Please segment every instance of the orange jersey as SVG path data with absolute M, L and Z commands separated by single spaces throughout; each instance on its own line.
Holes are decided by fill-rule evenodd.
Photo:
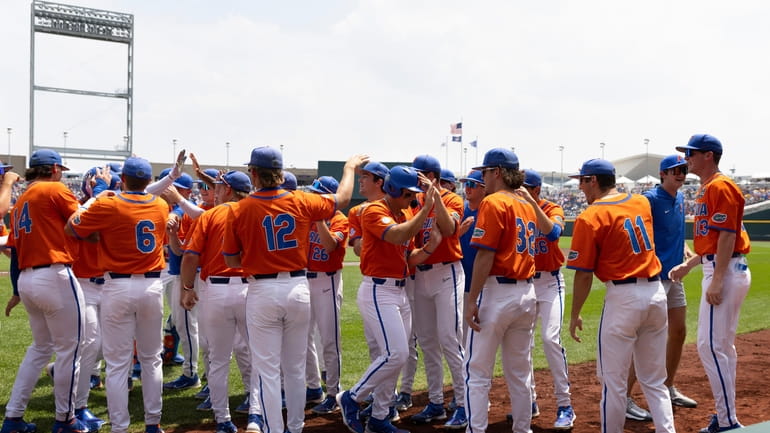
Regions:
M 463 218 L 464 206 L 462 198 L 458 195 L 446 189 L 441 189 L 441 199 L 454 222 L 455 226 L 455 230 L 452 235 L 443 237 L 442 241 L 439 245 L 426 260 L 423 264 L 432 264 L 459 261 L 462 257 L 462 252 L 459 240 L 459 225 Z M 430 231 L 436 223 L 436 215 L 433 209 L 426 218 L 421 230 L 417 233 L 415 243 L 417 247 L 421 247 L 427 244 L 430 238 Z M 418 195 L 419 206 L 413 211 L 418 212 L 424 202 L 424 192 Z
M 351 207 L 348 213 L 349 237 L 348 242 L 351 247 L 355 240 L 362 238 L 361 218 L 361 214 L 369 202 L 363 202 L 355 206 Z
M 360 262 L 361 273 L 366 276 L 384 278 L 405 278 L 409 273 L 407 266 L 407 251 L 412 241 L 397 245 L 384 240 L 385 234 L 392 227 L 406 221 L 411 213 L 408 209 L 403 210 L 396 215 L 391 212 L 385 200 L 381 199 L 368 204 L 361 216 L 361 220 L 363 229 Z
M 246 276 L 240 268 L 231 268 L 226 265 L 222 253 L 222 240 L 224 236 L 229 209 L 231 203 L 225 203 L 204 212 L 194 222 L 185 245 L 185 253 L 192 253 L 200 256 L 200 278 L 204 280 L 210 276 Z
M 564 262 L 565 258 L 559 246 L 559 239 L 551 241 L 546 238 L 547 233 L 541 233 L 539 229 L 536 232 L 534 246 L 536 271 L 553 271 L 559 269 Z M 555 224 L 561 225 L 564 229 L 564 212 L 561 206 L 552 202 L 541 199 L 538 204 L 551 221 Z
M 502 276 L 513 279 L 525 279 L 533 277 L 535 272 L 535 263 L 533 247 L 533 242 L 536 230 L 536 216 L 530 204 L 513 193 L 505 191 L 499 191 L 485 197 L 479 205 L 475 228 L 469 245 L 482 249 L 495 251 L 494 261 L 489 276 Z
M 83 240 L 76 242 L 78 248 L 77 253 L 77 260 L 73 263 L 72 270 L 76 277 L 83 278 L 102 277 L 105 271 L 105 270 L 100 264 L 101 251 L 98 243 Z
M 743 217 L 745 200 L 739 187 L 728 177 L 722 173 L 718 173 L 700 187 L 695 200 L 696 205 L 694 221 L 694 248 L 697 255 L 717 254 L 717 245 L 720 231 L 725 231 L 736 233 L 736 239 L 733 253 L 747 254 L 750 250 L 750 243 L 748 235 L 743 225 Z
M 634 277 L 641 278 L 657 276 L 663 268 L 655 253 L 651 209 L 649 202 L 643 195 L 626 193 L 596 200 L 579 215 L 575 222 L 571 247 L 567 263 L 567 268 L 594 273 L 603 282 L 610 280 L 621 280 Z
M 330 221 L 324 221 L 336 242 L 337 247 L 331 252 L 327 252 L 321 243 L 319 234 L 316 223 L 311 224 L 309 236 L 308 265 L 308 270 L 320 272 L 333 272 L 341 269 L 346 251 L 346 243 L 348 232 L 348 220 L 342 212 L 337 211 Z
M 36 266 L 58 263 L 71 264 L 74 260 L 77 248 L 74 239 L 64 233 L 64 227 L 68 219 L 79 208 L 79 203 L 70 189 L 61 182 L 49 181 L 37 181 L 31 183 L 27 189 L 18 199 L 11 213 L 10 221 L 12 226 L 7 245 L 16 248 L 20 269 Z
M 305 269 L 307 265 L 307 255 L 310 225 L 315 221 L 331 218 L 336 211 L 336 199 L 334 195 L 328 194 L 321 195 L 287 190 L 280 188 L 271 188 L 257 191 L 230 207 L 223 244 L 223 255 L 241 255 L 241 264 L 246 274 L 267 274 Z
M 145 193 L 129 192 L 122 192 L 114 196 L 99 198 L 83 213 L 72 221 L 71 226 L 78 238 L 84 238 L 95 232 L 99 232 L 99 240 L 101 255 L 101 265 L 105 271 L 130 274 L 136 274 L 162 270 L 165 266 L 163 249 L 168 211 L 167 203 L 160 197 Z

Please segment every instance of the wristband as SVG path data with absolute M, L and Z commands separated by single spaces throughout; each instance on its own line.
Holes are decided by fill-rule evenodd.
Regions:
M 187 286 L 183 284 L 182 287 L 185 291 L 190 291 L 194 290 L 194 286 L 190 287 Z
M 87 210 L 96 200 L 97 199 L 93 197 L 88 200 L 82 205 L 79 208 L 83 210 Z
M 425 253 L 429 255 L 430 255 L 434 252 L 429 251 L 427 248 L 423 247 L 422 250 Z

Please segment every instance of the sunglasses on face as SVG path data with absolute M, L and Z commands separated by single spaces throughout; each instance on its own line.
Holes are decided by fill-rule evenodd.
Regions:
M 685 149 L 685 153 L 684 151 L 686 157 L 690 157 L 697 153 L 705 153 L 704 151 L 692 149 Z
M 210 190 L 210 189 L 209 185 L 205 183 L 201 183 L 199 188 L 206 191 Z
M 465 188 L 467 188 L 472 189 L 477 187 L 480 186 L 478 183 L 471 181 L 465 181 L 464 184 Z
M 688 167 L 686 166 L 680 166 L 672 168 L 666 170 L 667 174 L 678 175 L 682 174 L 684 175 L 688 174 Z
M 593 176 L 584 176 L 580 178 L 581 183 L 585 182 L 586 183 L 590 182 L 592 180 Z

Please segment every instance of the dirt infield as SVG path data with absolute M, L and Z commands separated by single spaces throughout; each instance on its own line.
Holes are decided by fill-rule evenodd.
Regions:
M 770 329 L 738 336 L 736 347 L 738 352 L 737 411 L 741 424 L 748 425 L 770 420 Z M 675 424 L 678 432 L 696 432 L 707 425 L 715 407 L 708 382 L 693 343 L 685 346 L 676 381 L 677 387 L 685 394 L 695 399 L 699 406 L 693 409 L 675 408 Z M 594 362 L 570 366 L 573 405 L 577 416 L 573 433 L 584 433 L 600 431 L 598 406 L 600 398 L 600 390 Z M 540 370 L 535 373 L 538 386 L 538 400 L 541 416 L 532 421 L 532 432 L 554 431 L 551 428 L 556 410 L 552 387 L 548 370 Z M 505 422 L 505 415 L 509 410 L 509 398 L 502 378 L 496 378 L 493 383 L 490 399 L 491 403 L 488 433 L 511 432 L 511 427 Z M 317 416 L 307 411 L 304 433 L 344 433 L 348 430 L 341 422 L 339 413 L 326 416 Z M 415 406 L 401 414 L 402 420 L 395 424 L 400 428 L 416 433 L 444 431 L 440 424 L 418 426 L 409 422 L 408 418 L 419 411 L 427 402 L 427 394 L 423 392 L 413 396 Z M 632 421 L 626 421 L 625 432 L 648 433 L 655 431 L 652 423 Z M 640 405 L 647 407 L 644 398 L 637 384 L 634 395 Z M 214 430 L 214 425 L 200 425 L 200 429 L 209 432 Z M 196 432 L 197 429 L 184 428 L 176 431 Z M 451 400 L 451 392 L 446 392 L 447 401 Z M 241 419 L 235 419 L 236 424 L 241 428 Z

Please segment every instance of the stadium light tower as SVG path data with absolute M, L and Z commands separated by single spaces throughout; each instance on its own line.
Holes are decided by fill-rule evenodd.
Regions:
M 564 175 L 563 164 L 564 148 L 566 148 L 562 145 L 561 144 L 558 148 L 561 154 L 560 159 L 561 166 L 560 169 L 560 178 L 561 186 L 563 189 L 564 184 L 564 180 L 563 173 Z
M 173 153 L 172 157 L 172 161 L 176 161 L 177 155 L 176 149 L 177 143 L 177 139 L 172 139 Z
M 601 158 L 604 159 L 605 157 L 604 149 L 606 144 L 604 142 L 600 142 L 599 144 L 601 149 Z
M 647 138 L 644 139 L 645 149 L 646 147 L 645 156 L 645 176 L 649 175 L 649 141 L 651 141 Z
M 6 162 L 8 164 L 10 164 L 11 154 L 11 139 L 12 129 L 11 127 L 7 127 L 7 131 L 8 141 L 7 140 L 8 146 L 8 158 Z
M 229 157 L 230 143 L 229 141 L 225 143 L 226 151 L 226 168 L 229 172 Z

